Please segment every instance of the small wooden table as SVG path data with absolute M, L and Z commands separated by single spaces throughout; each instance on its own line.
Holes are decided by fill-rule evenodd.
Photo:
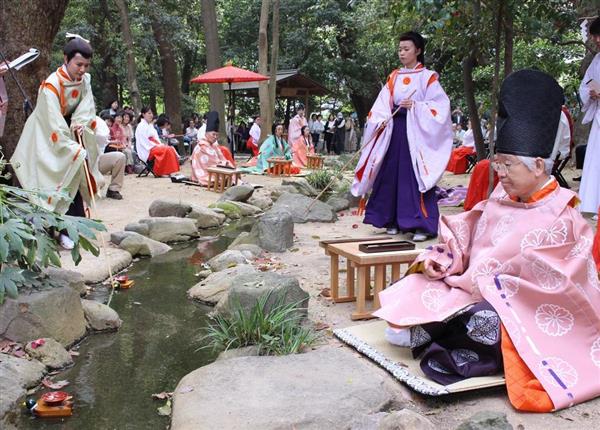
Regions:
M 233 185 L 236 185 L 238 181 L 241 177 L 242 172 L 238 170 L 218 167 L 207 167 L 208 177 L 208 190 L 211 191 L 212 186 L 212 191 L 221 193 Z
M 417 249 L 413 250 L 373 253 L 365 253 L 358 250 L 359 243 L 368 243 L 390 241 L 390 238 L 372 238 L 330 240 L 320 241 L 320 246 L 325 249 L 326 255 L 330 256 L 330 267 L 331 273 L 330 282 L 331 298 L 334 303 L 356 301 L 356 308 L 350 317 L 354 320 L 374 318 L 371 313 L 380 308 L 379 293 L 384 290 L 386 286 L 401 278 L 401 265 L 404 264 L 408 267 L 424 249 Z M 339 289 L 339 256 L 346 258 L 346 295 L 340 296 Z M 373 299 L 373 307 L 367 310 L 366 299 Z M 371 271 L 374 267 L 374 276 L 373 291 L 371 294 Z M 388 277 L 387 270 L 389 266 L 391 270 Z M 355 295 L 355 286 L 358 290 Z
M 267 158 L 268 166 L 268 172 L 269 176 L 281 176 L 283 175 L 290 176 L 291 172 L 292 160 L 288 160 L 284 158 Z
M 323 158 L 321 155 L 313 154 L 307 154 L 307 168 L 310 169 L 322 169 L 323 167 Z

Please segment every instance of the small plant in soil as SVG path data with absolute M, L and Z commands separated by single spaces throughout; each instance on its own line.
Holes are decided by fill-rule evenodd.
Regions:
M 331 170 L 325 169 L 317 170 L 312 172 L 306 176 L 306 180 L 308 181 L 311 186 L 318 190 L 322 190 L 329 184 L 335 174 Z
M 230 316 L 217 315 L 212 317 L 200 340 L 205 345 L 201 348 L 211 348 L 216 351 L 222 351 L 249 346 L 258 346 L 260 355 L 284 355 L 298 353 L 304 349 L 315 344 L 319 336 L 310 329 L 301 325 L 303 317 L 298 311 L 297 303 L 285 304 L 282 296 L 274 297 L 275 301 L 270 300 L 271 292 L 260 298 L 248 313 L 238 302 L 233 304 Z

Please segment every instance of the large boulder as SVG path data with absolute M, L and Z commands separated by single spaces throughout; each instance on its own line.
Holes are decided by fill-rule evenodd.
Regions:
M 135 223 L 130 223 L 125 226 L 124 229 L 126 231 L 136 232 L 137 233 L 146 236 L 148 236 L 149 228 L 148 224 L 137 222 L 133 222 Z
M 332 196 L 326 202 L 326 204 L 332 207 L 335 212 L 337 212 L 348 209 L 350 206 L 350 202 L 344 198 Z
M 221 253 L 210 259 L 207 263 L 210 268 L 215 272 L 221 271 L 235 266 L 248 263 L 247 259 L 240 251 L 234 250 L 226 250 L 225 252 Z
M 99 283 L 109 278 L 109 269 L 114 274 L 129 266 L 132 262 L 132 255 L 128 252 L 119 248 L 107 247 L 101 251 L 100 257 L 95 256 L 91 253 L 86 251 L 81 253 L 82 259 L 80 263 L 76 266 L 71 259 L 63 260 L 63 268 L 72 270 L 76 270 L 83 275 L 84 282 L 88 284 Z
M 223 193 L 219 199 L 219 201 L 235 201 L 246 202 L 252 195 L 254 191 L 254 186 L 246 184 L 241 185 L 237 185 L 229 188 Z
M 195 221 L 197 228 L 203 229 L 219 227 L 224 223 L 227 217 L 224 213 L 217 212 L 216 210 L 211 209 L 196 205 L 192 205 L 191 210 L 186 216 L 186 217 Z
M 88 327 L 92 330 L 97 331 L 108 331 L 117 330 L 122 325 L 122 321 L 116 311 L 104 304 L 96 301 L 83 299 L 81 301 Z
M 272 209 L 286 209 L 291 213 L 295 223 L 318 222 L 334 222 L 337 218 L 336 214 L 332 207 L 318 200 L 313 203 L 313 199 L 299 194 L 283 193 L 275 203 Z M 307 212 L 308 207 L 312 204 L 311 210 Z
M 254 245 L 258 246 L 259 243 L 256 231 L 254 229 L 250 232 L 243 232 L 239 233 L 232 243 L 229 245 L 228 249 L 234 249 L 238 246 L 243 245 Z
M 84 278 L 82 274 L 76 271 L 72 270 L 68 270 L 56 267 L 50 266 L 44 269 L 44 273 L 55 283 L 63 285 L 68 286 L 77 292 L 78 294 L 83 295 L 87 292 L 85 283 Z
M 146 236 L 157 241 L 166 243 L 187 241 L 198 237 L 198 231 L 194 220 L 185 218 L 169 217 L 155 217 L 153 218 L 145 218 L 140 220 L 140 223 L 148 226 L 148 232 Z
M 20 409 L 16 407 L 17 402 L 25 396 L 27 389 L 36 386 L 45 374 L 46 368 L 43 364 L 36 360 L 28 360 L 1 353 L 0 354 L 0 428 L 6 429 L 17 428 L 13 423 L 17 421 L 18 417 L 21 413 Z
M 223 211 L 227 218 L 234 219 L 238 219 L 242 217 L 242 213 L 241 209 L 230 201 L 217 201 L 217 202 L 209 205 L 209 208 L 214 209 L 219 209 Z
M 153 257 L 164 254 L 171 250 L 171 247 L 164 243 L 152 239 L 135 232 L 129 231 L 124 231 L 111 234 L 111 241 L 122 249 L 127 251 L 134 257 L 138 256 L 147 257 Z
M 73 364 L 73 360 L 70 354 L 62 345 L 52 338 L 43 338 L 41 342 L 37 342 L 38 340 L 30 342 L 25 345 L 25 351 L 33 358 L 41 362 L 50 369 L 60 369 Z
M 304 178 L 284 178 L 282 181 L 282 185 L 290 185 L 296 188 L 299 193 L 306 196 L 311 197 L 318 196 L 318 191 Z
M 329 346 L 307 353 L 282 356 L 243 357 L 217 361 L 209 365 L 201 367 L 182 378 L 174 392 L 174 403 L 171 425 L 172 430 L 230 429 L 263 430 L 288 429 L 321 430 L 325 428 L 344 429 L 357 417 L 382 409 L 401 397 L 399 384 L 388 382 L 390 378 L 365 360 L 357 359 L 355 353 L 349 349 Z
M 284 252 L 293 245 L 294 225 L 294 220 L 291 213 L 285 209 L 271 209 L 262 216 L 253 228 L 253 232 L 256 236 L 260 247 L 268 251 L 277 252 Z
M 175 201 L 163 200 L 158 199 L 152 202 L 149 208 L 149 216 L 152 217 L 171 217 L 169 216 L 184 218 L 191 210 L 191 205 L 189 204 Z
M 230 250 L 237 250 L 241 252 L 245 257 L 249 259 L 253 259 L 260 256 L 264 251 L 260 246 L 252 244 L 239 244 L 227 247 Z
M 86 329 L 84 314 L 79 294 L 69 287 L 65 287 L 52 288 L 31 292 L 21 292 L 17 299 L 6 298 L 4 304 L 0 305 L 0 338 L 4 337 L 17 342 L 24 343 L 34 339 L 50 337 L 60 342 L 64 347 L 72 344 L 84 336 Z
M 232 202 L 228 202 L 233 204 L 239 208 L 243 217 L 250 216 L 254 216 L 259 214 L 263 212 L 260 208 L 248 203 L 231 201 Z
M 305 317 L 307 313 L 309 294 L 300 288 L 298 280 L 294 277 L 282 275 L 272 272 L 257 272 L 259 273 L 240 275 L 232 280 L 232 285 L 215 307 L 215 313 L 226 316 L 231 315 L 232 311 L 235 307 L 240 306 L 244 312 L 249 313 L 259 299 L 270 293 L 269 299 L 266 304 L 266 310 L 271 309 L 277 301 L 281 300 L 283 304 L 294 304 L 298 314 Z
M 268 196 L 253 196 L 246 202 L 248 203 L 259 208 L 264 211 L 268 210 L 273 204 L 273 200 Z
M 246 264 L 242 264 L 218 272 L 214 272 L 188 290 L 187 294 L 190 298 L 212 306 L 216 305 L 223 296 L 231 287 L 235 278 L 240 275 L 258 272 L 252 265 Z
M 271 192 L 270 197 L 271 195 L 272 200 L 276 201 L 281 195 L 285 193 L 300 194 L 300 193 L 297 188 L 291 185 L 282 185 L 271 188 Z

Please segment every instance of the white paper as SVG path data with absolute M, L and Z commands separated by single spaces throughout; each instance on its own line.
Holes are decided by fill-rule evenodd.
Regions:
M 36 59 L 40 55 L 40 51 L 34 48 L 30 48 L 29 51 L 15 59 L 9 63 L 9 67 L 16 70 L 20 70 L 23 67 Z

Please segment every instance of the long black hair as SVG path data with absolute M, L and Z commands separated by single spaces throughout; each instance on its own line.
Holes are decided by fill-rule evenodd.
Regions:
M 404 41 L 410 41 L 414 44 L 417 49 L 420 49 L 420 54 L 417 55 L 417 61 L 424 65 L 424 58 L 426 40 L 418 33 L 414 31 L 409 31 L 402 34 L 399 39 L 399 42 Z
M 149 111 L 153 111 L 152 110 L 149 106 L 145 106 L 141 108 L 140 115 L 139 114 L 138 121 L 136 122 L 140 123 L 143 118 L 143 115 Z
M 65 45 L 63 49 L 63 53 L 67 58 L 68 63 L 78 52 L 83 57 L 90 60 L 93 54 L 93 50 L 90 44 L 84 40 L 78 37 L 76 37 L 69 40 Z

